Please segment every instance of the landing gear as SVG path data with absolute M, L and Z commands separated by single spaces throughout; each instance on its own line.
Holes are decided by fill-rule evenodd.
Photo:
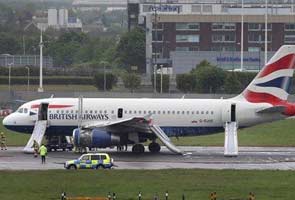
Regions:
M 145 149 L 143 145 L 141 144 L 135 144 L 132 148 L 132 152 L 135 153 L 144 153 Z
M 159 152 L 161 148 L 159 144 L 155 142 L 151 142 L 153 143 L 150 143 L 148 147 L 150 152 L 154 153 L 158 153 Z

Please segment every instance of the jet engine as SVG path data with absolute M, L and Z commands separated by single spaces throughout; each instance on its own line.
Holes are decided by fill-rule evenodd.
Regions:
M 112 134 L 109 132 L 102 130 L 99 129 L 87 130 L 74 129 L 73 131 L 74 145 L 80 147 L 102 148 L 104 148 L 119 144 L 120 144 L 120 136 Z

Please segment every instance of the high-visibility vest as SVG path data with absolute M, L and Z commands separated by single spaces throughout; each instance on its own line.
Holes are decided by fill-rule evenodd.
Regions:
M 42 145 L 39 150 L 41 156 L 45 156 L 47 152 L 47 148 L 43 145 Z

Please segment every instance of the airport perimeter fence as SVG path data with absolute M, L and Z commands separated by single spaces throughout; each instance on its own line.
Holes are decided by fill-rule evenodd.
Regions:
M 74 197 L 66 196 L 68 195 L 64 192 L 63 192 L 60 199 L 63 200 L 117 200 L 117 196 L 116 193 L 111 193 L 109 192 L 106 197 Z M 153 197 L 144 197 L 144 199 L 140 190 L 137 195 L 138 196 L 134 196 L 134 198 L 127 198 L 130 200 L 130 199 L 135 200 L 168 200 L 172 199 L 171 200 L 173 199 L 169 197 L 169 194 L 167 190 L 164 194 L 163 194 L 159 196 L 158 193 L 155 193 Z M 244 198 L 239 198 L 235 197 L 229 198 L 219 197 L 217 196 L 217 192 L 212 192 L 209 194 L 207 199 L 212 200 L 255 200 L 255 195 L 253 192 L 249 192 L 248 196 Z M 191 199 L 187 198 L 185 194 L 183 194 L 177 199 L 180 200 L 189 200 Z

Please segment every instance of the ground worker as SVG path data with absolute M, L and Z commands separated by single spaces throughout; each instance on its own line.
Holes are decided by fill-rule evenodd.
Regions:
M 255 198 L 254 193 L 250 192 L 248 198 L 248 200 L 255 200 Z
M 217 193 L 215 192 L 213 192 L 213 200 L 217 200 Z
M 37 141 L 35 139 L 33 144 L 34 152 L 34 157 L 37 157 L 38 155 L 39 145 Z
M 5 150 L 3 149 L 7 150 L 6 141 L 6 137 L 4 133 L 2 131 L 0 135 L 1 143 L 1 150 Z
M 166 191 L 165 196 L 165 200 L 168 200 L 168 191 Z
M 108 198 L 108 200 L 111 200 L 111 193 L 109 191 L 107 196 Z
M 142 195 L 141 191 L 139 191 L 138 196 L 138 200 L 142 200 Z
M 39 149 L 39 151 L 41 158 L 42 164 L 45 164 L 46 161 L 47 149 L 43 143 Z

